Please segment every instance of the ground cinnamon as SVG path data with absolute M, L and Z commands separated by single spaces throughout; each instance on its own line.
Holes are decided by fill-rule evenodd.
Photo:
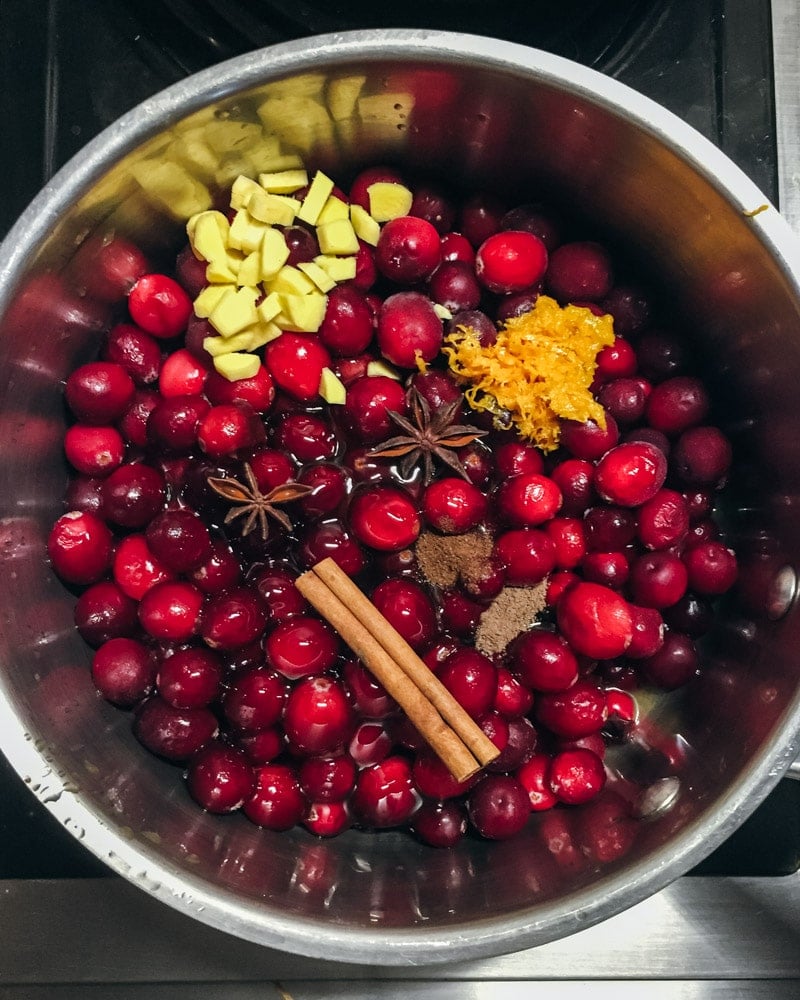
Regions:
M 460 580 L 466 583 L 479 581 L 486 570 L 493 548 L 493 541 L 489 535 L 481 532 L 469 532 L 457 535 L 438 535 L 431 532 L 425 532 L 420 535 L 415 547 L 418 564 L 423 574 L 431 584 L 441 589 L 449 589 L 455 586 Z
M 501 654 L 515 638 L 533 624 L 546 605 L 547 580 L 530 587 L 504 587 L 486 611 L 481 615 L 476 635 L 475 645 L 478 650 L 487 655 Z

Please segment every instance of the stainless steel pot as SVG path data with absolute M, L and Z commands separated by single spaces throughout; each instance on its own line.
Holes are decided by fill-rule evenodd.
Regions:
M 445 962 L 498 954 L 564 936 L 634 904 L 681 875 L 727 837 L 761 801 L 796 756 L 800 715 L 797 657 L 800 617 L 793 603 L 800 552 L 797 508 L 800 488 L 800 247 L 762 193 L 714 147 L 666 111 L 611 79 L 544 53 L 476 37 L 413 31 L 377 31 L 326 36 L 249 54 L 190 78 L 141 105 L 102 134 L 51 181 L 6 238 L 0 259 L 0 559 L 2 566 L 0 744 L 23 780 L 69 830 L 114 870 L 180 911 L 243 938 L 314 957 L 387 965 Z M 76 278 L 71 262 L 85 238 L 126 232 L 156 254 L 175 246 L 182 216 L 209 192 L 277 146 L 343 177 L 361 164 L 389 160 L 433 171 L 468 189 L 486 187 L 527 201 L 540 193 L 566 201 L 624 246 L 656 277 L 704 361 L 738 454 L 728 528 L 744 564 L 738 599 L 729 604 L 699 679 L 679 695 L 654 700 L 649 720 L 679 732 L 683 763 L 649 747 L 634 842 L 614 861 L 583 850 L 578 814 L 555 813 L 565 824 L 555 830 L 535 816 L 524 834 L 502 845 L 471 841 L 452 851 L 430 850 L 393 831 L 317 841 L 305 833 L 267 834 L 240 817 L 211 818 L 190 803 L 174 768 L 143 753 L 131 735 L 128 716 L 97 700 L 88 673 L 89 654 L 72 629 L 73 598 L 50 576 L 43 545 L 64 488 L 62 382 L 71 367 L 92 355 L 110 308 Z

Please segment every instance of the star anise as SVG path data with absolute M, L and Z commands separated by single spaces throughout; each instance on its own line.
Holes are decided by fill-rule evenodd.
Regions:
M 434 472 L 433 458 L 442 461 L 465 479 L 469 479 L 468 473 L 455 454 L 455 450 L 466 446 L 489 433 L 470 425 L 452 424 L 462 404 L 460 398 L 432 414 L 429 402 L 413 387 L 409 390 L 408 397 L 411 420 L 392 410 L 387 411 L 390 418 L 404 433 L 386 440 L 369 451 L 370 457 L 389 458 L 402 458 L 398 468 L 404 477 L 408 477 L 416 465 L 422 460 L 424 480 L 426 485 L 432 480 Z
M 212 490 L 231 503 L 237 505 L 227 513 L 223 523 L 228 524 L 240 517 L 245 518 L 241 536 L 247 536 L 259 524 L 263 541 L 267 539 L 269 532 L 268 517 L 272 517 L 288 531 L 292 531 L 292 522 L 286 513 L 277 506 L 306 496 L 313 491 L 313 487 L 291 481 L 275 487 L 266 494 L 262 493 L 252 469 L 248 463 L 244 463 L 244 470 L 247 483 L 231 478 L 209 477 L 207 481 Z

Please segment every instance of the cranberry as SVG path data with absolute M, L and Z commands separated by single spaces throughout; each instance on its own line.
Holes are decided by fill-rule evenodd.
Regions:
M 589 582 L 578 584 L 564 593 L 558 603 L 557 614 L 559 628 L 575 652 L 597 659 L 609 659 L 621 655 L 630 643 L 632 636 L 632 618 L 627 601 L 608 587 Z
M 161 661 L 158 671 L 157 684 L 158 692 L 162 699 L 177 708 L 199 708 L 208 705 L 217 698 L 220 692 L 223 672 L 220 660 L 212 651 L 200 648 L 190 647 L 176 651 Z
M 606 777 L 602 761 L 591 750 L 578 748 L 573 750 L 565 750 L 555 755 L 551 763 L 549 780 L 551 788 L 559 801 L 571 805 L 583 804 L 598 795 L 605 785 Z
M 64 438 L 64 448 L 67 460 L 77 472 L 92 477 L 106 477 L 122 463 L 125 453 L 125 445 L 121 434 L 116 428 L 109 426 L 100 426 L 81 424 L 75 424 L 67 429 Z
M 551 607 L 555 607 L 563 594 L 575 584 L 580 579 L 576 573 L 566 570 L 560 570 L 551 574 L 547 581 L 546 600 L 547 604 Z
M 497 307 L 496 318 L 498 324 L 505 324 L 509 320 L 527 313 L 533 309 L 540 295 L 540 289 L 538 285 L 535 289 L 503 296 Z
M 479 310 L 458 311 L 448 322 L 448 334 L 461 327 L 471 330 L 478 338 L 480 345 L 485 348 L 494 345 L 497 339 L 498 329 L 494 322 L 483 312 Z
M 487 498 L 479 489 L 469 482 L 452 476 L 435 481 L 428 486 L 423 495 L 423 513 L 428 523 L 437 530 L 447 534 L 462 534 L 474 528 L 483 520 L 487 513 Z
M 263 667 L 254 667 L 237 676 L 229 686 L 222 699 L 222 707 L 225 718 L 239 733 L 254 733 L 268 729 L 281 719 L 289 693 L 289 684 L 274 671 Z
M 256 768 L 256 786 L 254 792 L 245 802 L 242 807 L 243 812 L 253 823 L 264 828 L 277 831 L 287 830 L 299 823 L 305 814 L 307 806 L 294 770 L 288 765 L 272 763 Z
M 156 469 L 142 463 L 121 465 L 106 478 L 103 485 L 103 512 L 106 519 L 117 525 L 128 528 L 140 528 L 147 524 L 161 509 L 165 499 L 165 485 L 164 478 Z
M 248 733 L 237 733 L 235 743 L 244 752 L 248 760 L 253 764 L 262 765 L 275 760 L 284 750 L 285 742 L 282 732 L 277 726 Z
M 461 208 L 459 229 L 472 245 L 477 248 L 489 237 L 501 229 L 501 221 L 505 212 L 504 207 L 499 200 L 485 194 L 478 194 L 470 197 Z
M 507 583 L 514 586 L 532 585 L 542 581 L 555 566 L 556 560 L 556 547 L 546 533 L 537 529 L 526 528 L 505 532 L 496 539 L 494 551 L 495 558 L 505 567 Z
M 701 381 L 693 376 L 677 376 L 655 386 L 647 402 L 646 417 L 650 426 L 668 435 L 678 435 L 690 427 L 700 424 L 707 415 L 710 404 L 707 392 Z
M 150 588 L 143 596 L 138 611 L 140 623 L 147 633 L 154 639 L 177 643 L 188 641 L 198 630 L 203 599 L 202 592 L 192 584 L 176 581 L 163 581 Z
M 394 739 L 388 730 L 385 722 L 368 720 L 358 725 L 352 735 L 346 751 L 359 768 L 367 767 L 381 762 L 389 756 L 394 745 Z
M 660 330 L 650 330 L 645 332 L 638 338 L 636 350 L 640 371 L 645 377 L 654 382 L 660 382 L 680 373 L 686 366 L 685 348 L 680 338 L 672 332 Z
M 254 376 L 231 381 L 214 371 L 209 372 L 205 386 L 205 394 L 212 405 L 218 405 L 242 402 L 251 406 L 255 412 L 263 414 L 271 407 L 275 397 L 274 383 L 268 369 L 261 364 Z
M 347 575 L 354 576 L 363 570 L 367 563 L 365 553 L 353 536 L 338 522 L 322 522 L 309 530 L 304 536 L 299 553 L 303 565 L 309 569 L 318 562 L 328 557 L 332 558 Z
M 184 348 L 171 353 L 164 361 L 159 376 L 159 390 L 163 398 L 186 395 L 197 395 L 203 392 L 209 373 L 207 367 L 202 363 L 189 351 Z
M 633 600 L 643 606 L 661 609 L 676 603 L 685 593 L 688 583 L 688 576 L 686 568 L 679 557 L 668 551 L 658 551 L 640 556 L 635 560 L 631 568 L 630 584 Z
M 372 603 L 387 620 L 415 650 L 420 650 L 430 644 L 436 632 L 436 615 L 433 605 L 421 585 L 410 580 L 396 578 L 382 581 L 371 594 Z
M 158 338 L 171 338 L 182 332 L 185 328 L 192 313 L 192 302 L 185 290 L 173 279 L 162 274 L 148 274 L 140 277 L 131 289 L 128 299 L 128 307 L 132 318 L 136 324 L 148 333 Z
M 421 803 L 420 797 L 414 785 L 409 762 L 401 756 L 390 756 L 384 760 L 361 771 L 351 800 L 354 811 L 362 824 L 370 827 L 383 828 L 401 825 L 410 819 Z
M 448 232 L 441 236 L 441 242 L 443 262 L 456 261 L 468 264 L 473 264 L 475 259 L 475 251 L 469 241 L 462 234 L 454 232 Z
M 532 473 L 514 476 L 501 485 L 496 496 L 497 507 L 501 515 L 510 523 L 516 527 L 537 526 L 554 517 L 562 503 L 561 493 L 556 483 L 547 476 Z
M 548 262 L 548 255 L 544 243 L 536 236 L 527 231 L 504 230 L 488 237 L 480 246 L 476 254 L 475 271 L 478 278 L 485 287 L 494 293 L 503 294 L 521 291 L 535 285 L 544 276 Z
M 584 520 L 584 532 L 588 549 L 594 551 L 602 551 L 623 550 L 636 536 L 636 519 L 632 511 L 619 507 L 594 507 L 586 513 Z
M 621 285 L 616 285 L 601 303 L 604 312 L 611 315 L 614 320 L 614 328 L 617 334 L 624 337 L 630 337 L 640 333 L 648 324 L 651 313 L 651 307 L 649 298 L 643 290 L 635 286 Z
M 302 824 L 313 834 L 318 837 L 332 837 L 341 834 L 352 825 L 351 815 L 347 804 L 342 802 L 311 802 L 302 820 Z
M 581 562 L 581 569 L 585 580 L 595 583 L 601 584 L 614 590 L 621 590 L 629 577 L 629 560 L 625 552 L 602 552 L 594 551 L 587 554 Z
M 710 630 L 714 620 L 714 610 L 710 599 L 705 599 L 688 591 L 675 604 L 664 610 L 664 619 L 671 629 L 685 633 L 691 638 L 699 638 Z M 654 649 L 651 654 L 658 650 Z
M 106 700 L 122 707 L 130 707 L 138 703 L 152 691 L 156 676 L 156 665 L 151 651 L 142 643 L 130 638 L 121 637 L 108 640 L 101 645 L 94 654 L 91 667 L 93 680 L 98 690 Z
M 446 660 L 438 674 L 440 680 L 467 712 L 471 716 L 476 719 L 491 709 L 497 689 L 497 671 L 492 661 L 475 649 L 463 648 L 453 654 Z
M 162 400 L 152 409 L 147 424 L 147 437 L 150 444 L 166 452 L 174 454 L 187 454 L 196 446 L 201 422 L 209 412 L 211 406 L 203 396 L 182 396 Z
M 117 423 L 117 428 L 128 443 L 143 449 L 148 443 L 147 427 L 150 415 L 161 401 L 160 395 L 154 390 L 137 389 L 129 406 Z
M 532 692 L 524 685 L 505 667 L 497 667 L 497 686 L 493 703 L 493 709 L 508 718 L 521 717 L 527 715 L 533 707 L 534 698 Z
M 290 690 L 283 715 L 283 726 L 292 751 L 305 755 L 317 755 L 334 753 L 342 749 L 349 738 L 353 727 L 353 719 L 345 688 L 339 680 L 329 677 L 316 676 L 304 678 Z
M 192 798 L 206 811 L 217 814 L 230 813 L 240 808 L 253 792 L 255 783 L 253 768 L 241 751 L 214 741 L 202 748 L 191 760 L 187 776 L 187 787 Z
M 507 738 L 499 756 L 488 765 L 488 770 L 494 772 L 510 772 L 515 771 L 534 754 L 537 742 L 537 733 L 531 722 L 525 718 L 516 717 L 507 720 Z
M 594 490 L 593 486 L 594 468 L 593 464 L 588 460 L 576 458 L 571 458 L 561 462 L 551 471 L 551 478 L 561 491 L 562 497 L 562 504 L 561 513 L 570 516 L 581 515 L 590 505 L 594 498 Z
M 700 488 L 683 493 L 683 495 L 688 507 L 690 521 L 694 522 L 708 517 L 713 513 L 714 505 L 714 494 L 710 488 Z
M 583 559 L 586 553 L 586 545 L 583 524 L 579 519 L 572 517 L 556 517 L 544 524 L 544 530 L 555 546 L 556 554 L 556 566 L 560 569 L 570 569 L 578 565 Z
M 456 313 L 477 308 L 481 300 L 481 290 L 476 278 L 472 265 L 458 261 L 448 261 L 442 263 L 429 279 L 428 286 L 429 293 L 433 301 L 443 306 L 452 313 Z
M 432 412 L 442 409 L 454 403 L 458 400 L 463 401 L 462 391 L 452 376 L 447 372 L 430 369 L 423 372 L 418 372 L 411 376 L 409 383 L 428 404 Z
M 55 571 L 64 581 L 74 584 L 85 585 L 98 581 L 106 572 L 111 565 L 113 546 L 112 535 L 105 523 L 94 513 L 81 511 L 70 511 L 58 518 L 50 532 L 47 545 L 47 553 Z
M 432 224 L 424 219 L 412 216 L 406 216 L 387 221 L 382 228 L 375 251 L 375 260 L 378 269 L 384 277 L 401 284 L 413 284 L 430 276 L 441 262 L 442 251 L 438 232 Z
M 562 303 L 574 300 L 587 300 L 591 302 L 599 302 L 609 294 L 613 283 L 611 262 L 608 253 L 599 244 L 592 242 L 574 242 L 560 245 L 551 255 L 546 275 L 546 282 L 549 292 Z
M 687 570 L 689 588 L 699 594 L 716 596 L 724 593 L 731 588 L 736 581 L 738 574 L 737 560 L 733 551 L 720 542 L 711 540 L 694 545 L 682 557 Z
M 318 337 L 300 333 L 284 332 L 282 335 L 268 344 L 265 351 L 265 363 L 275 383 L 285 392 L 295 399 L 306 402 L 313 400 L 318 396 L 323 369 L 331 367 L 331 357 Z
M 520 781 L 509 775 L 488 775 L 472 790 L 467 801 L 468 812 L 470 821 L 479 834 L 487 839 L 498 840 L 508 839 L 521 831 L 527 823 L 530 811 L 530 804 L 527 791 Z
M 598 459 L 617 444 L 619 437 L 619 431 L 615 420 L 610 414 L 606 414 L 604 428 L 592 420 L 581 422 L 569 420 L 562 421 L 561 434 L 561 444 L 576 458 L 591 461 Z
M 424 654 L 422 658 L 431 671 L 438 675 L 444 662 L 455 652 L 462 648 L 462 644 L 456 638 L 440 633 L 437 639 Z
M 297 615 L 279 623 L 266 638 L 265 653 L 268 662 L 285 677 L 295 679 L 326 672 L 335 664 L 339 651 L 338 639 L 328 625 L 316 618 L 304 615 Z
M 291 458 L 282 452 L 274 449 L 266 448 L 260 448 L 249 456 L 248 462 L 255 477 L 260 490 L 266 493 L 278 486 L 282 485 L 295 478 L 296 465 Z
M 605 383 L 611 380 L 621 379 L 633 376 L 636 372 L 637 364 L 636 354 L 629 342 L 620 336 L 616 336 L 612 344 L 606 346 L 597 354 L 595 379 L 596 383 Z M 639 384 L 644 395 L 644 383 L 640 382 Z
M 443 337 L 441 320 L 437 315 L 429 298 L 419 292 L 406 291 L 396 293 L 384 300 L 378 320 L 377 341 L 381 353 L 387 360 L 401 368 L 415 369 L 419 361 L 431 363 L 439 354 Z
M 455 216 L 455 211 L 451 199 L 443 191 L 428 185 L 415 188 L 409 215 L 423 218 L 434 226 L 439 233 L 446 233 L 452 226 Z
M 416 787 L 422 795 L 428 798 L 443 800 L 460 796 L 470 788 L 475 782 L 474 777 L 460 783 L 450 772 L 441 759 L 431 752 L 423 750 L 415 758 L 412 769 L 412 774 Z
M 633 633 L 631 641 L 626 651 L 626 656 L 637 659 L 651 656 L 658 651 L 663 643 L 665 631 L 664 620 L 661 614 L 657 609 L 632 604 L 629 606 L 632 619 Z
M 319 338 L 333 356 L 355 356 L 365 351 L 371 342 L 374 332 L 372 312 L 362 292 L 353 286 L 339 285 L 329 291 L 325 316 L 318 332 Z
M 512 651 L 512 666 L 524 684 L 537 691 L 544 692 L 555 692 L 567 690 L 578 678 L 578 664 L 574 654 L 565 640 L 555 633 L 545 629 L 535 628 L 523 634 L 514 645 Z
M 148 272 L 149 264 L 144 252 L 128 240 L 116 235 L 112 232 L 99 233 L 82 243 L 70 267 L 76 283 L 81 288 L 81 294 L 107 303 L 116 304 L 126 296 L 137 280 Z
M 387 411 L 393 411 L 405 416 L 407 407 L 405 390 L 399 381 L 383 376 L 367 376 L 356 381 L 349 387 L 344 408 L 344 414 L 349 429 L 362 442 L 370 444 L 380 441 L 390 435 L 395 426 Z
M 689 512 L 684 496 L 673 490 L 661 489 L 639 510 L 637 530 L 640 540 L 645 547 L 651 550 L 669 548 L 679 543 L 689 530 Z
M 187 573 L 201 566 L 212 554 L 211 538 L 207 527 L 195 512 L 187 508 L 171 508 L 156 515 L 150 522 L 145 533 L 148 544 L 156 558 L 170 570 L 176 573 Z
M 352 704 L 359 715 L 367 719 L 382 719 L 397 712 L 397 704 L 370 672 L 359 660 L 347 660 L 342 670 L 342 676 L 350 697 Z
M 463 804 L 453 801 L 428 801 L 423 803 L 413 817 L 412 828 L 422 842 L 434 847 L 450 848 L 456 845 L 465 835 L 467 828 L 467 814 Z
M 402 490 L 387 486 L 366 487 L 355 494 L 350 503 L 349 520 L 354 536 L 363 544 L 380 551 L 397 551 L 412 545 L 419 536 L 421 528 L 420 518 L 415 506 L 408 495 Z
M 557 736 L 569 739 L 577 739 L 598 732 L 606 722 L 608 713 L 605 693 L 598 685 L 587 679 L 579 679 L 568 689 L 561 692 L 543 693 L 537 700 L 535 706 L 536 719 Z
M 551 759 L 548 754 L 540 753 L 535 754 L 517 770 L 516 777 L 526 791 L 531 811 L 543 811 L 551 808 L 557 804 L 558 800 L 551 788 L 549 779 L 550 775 Z
M 137 609 L 136 602 L 126 595 L 114 581 L 101 581 L 89 587 L 79 598 L 75 607 L 74 618 L 79 634 L 89 646 L 96 648 L 111 639 L 119 637 L 131 637 L 138 632 Z
M 461 593 L 456 591 L 449 591 L 440 594 L 440 606 L 442 627 L 456 635 L 468 638 L 473 637 L 485 607 Z
M 632 378 L 616 378 L 601 386 L 597 398 L 606 411 L 619 425 L 628 425 L 636 423 L 643 418 L 647 398 L 640 380 Z
M 338 802 L 347 798 L 355 786 L 356 776 L 356 767 L 351 757 L 343 755 L 332 757 L 314 757 L 303 760 L 300 766 L 298 775 L 301 788 L 308 799 L 316 803 L 325 802 Z
M 196 258 L 190 244 L 187 243 L 176 257 L 175 272 L 176 279 L 193 299 L 197 297 L 206 285 L 207 261 Z
M 87 424 L 109 424 L 118 420 L 123 414 L 133 398 L 135 390 L 133 379 L 121 365 L 112 362 L 98 361 L 83 365 L 73 371 L 66 381 L 65 392 L 66 401 L 76 419 Z
M 295 267 L 300 263 L 310 262 L 318 255 L 320 251 L 318 242 L 313 232 L 304 226 L 300 225 L 287 226 L 282 230 L 285 242 L 289 250 L 289 255 L 286 262 L 289 266 Z
M 522 204 L 506 212 L 501 221 L 502 230 L 519 230 L 532 233 L 542 241 L 548 251 L 554 250 L 561 241 L 561 226 L 559 220 L 548 211 L 538 204 Z
M 667 474 L 667 461 L 660 450 L 644 442 L 628 442 L 615 446 L 601 458 L 597 465 L 594 482 L 598 494 L 609 503 L 627 507 L 639 506 L 651 499 L 661 489 Z
M 191 580 L 204 594 L 215 594 L 232 587 L 239 582 L 241 572 L 238 561 L 229 546 L 223 540 L 212 540 L 210 553 L 206 560 L 189 575 Z
M 676 443 L 671 455 L 672 468 L 683 482 L 693 486 L 703 485 L 718 486 L 727 474 L 732 460 L 732 448 L 729 440 L 718 428 L 711 426 L 697 426 L 683 432 Z
M 289 453 L 301 464 L 332 458 L 338 449 L 338 442 L 335 434 L 327 420 L 314 414 L 295 413 L 284 416 L 275 429 L 274 441 L 278 448 Z
M 245 449 L 253 447 L 263 442 L 265 438 L 264 426 L 259 417 L 248 403 L 237 402 L 212 406 L 202 418 L 197 429 L 197 440 L 202 450 L 213 458 L 221 458 L 235 455 Z
M 641 661 L 641 668 L 647 680 L 654 685 L 665 690 L 673 690 L 687 683 L 699 670 L 699 658 L 694 643 L 690 637 L 678 632 L 670 632 L 666 636 L 660 649 L 653 655 Z
M 189 759 L 217 735 L 218 727 L 216 718 L 209 708 L 177 709 L 157 696 L 152 696 L 137 709 L 133 727 L 135 736 L 150 752 L 175 762 L 181 762 Z

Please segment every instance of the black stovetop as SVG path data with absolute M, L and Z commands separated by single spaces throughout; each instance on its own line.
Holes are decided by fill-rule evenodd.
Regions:
M 559 0 L 504 0 L 492 14 L 482 0 L 405 0 L 402 14 L 384 4 L 312 0 L 53 0 L 32 4 L 25 0 L 1 0 L 0 21 L 0 168 L 5 194 L 0 201 L 0 237 L 45 181 L 91 138 L 140 101 L 189 74 L 254 48 L 321 32 L 381 26 L 454 29 L 509 39 L 565 56 L 618 78 L 666 106 L 722 148 L 775 201 L 777 184 L 769 0 Z M 0 878 L 53 878 L 101 875 L 108 871 L 65 832 L 0 757 Z M 778 875 L 797 870 L 800 863 L 800 784 L 783 781 L 746 825 L 697 870 L 704 874 Z

